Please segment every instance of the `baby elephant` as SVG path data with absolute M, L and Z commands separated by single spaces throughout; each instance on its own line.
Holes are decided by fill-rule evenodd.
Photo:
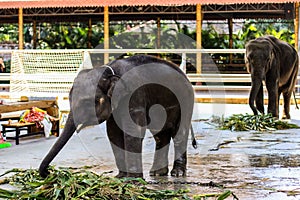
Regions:
M 141 55 L 137 55 L 128 58 L 116 60 L 102 66 L 91 69 L 81 71 L 75 80 L 69 96 L 70 102 L 70 112 L 63 132 L 41 163 L 39 170 L 41 176 L 46 177 L 49 173 L 47 169 L 51 162 L 71 137 L 76 130 L 78 132 L 87 126 L 96 125 L 106 121 L 108 137 L 114 154 L 116 165 L 119 171 L 117 177 L 143 177 L 142 156 L 142 144 L 146 129 L 150 130 L 154 137 L 156 144 L 154 159 L 152 167 L 150 171 L 150 175 L 161 176 L 168 174 L 168 155 L 171 138 L 174 144 L 174 159 L 173 168 L 171 171 L 171 176 L 185 176 L 186 172 L 187 156 L 186 154 L 189 131 L 191 127 L 191 120 L 194 102 L 194 92 L 191 84 L 183 72 L 173 63 L 150 56 Z

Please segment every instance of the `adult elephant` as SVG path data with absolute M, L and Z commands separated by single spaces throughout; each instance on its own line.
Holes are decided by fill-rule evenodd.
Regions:
M 160 176 L 168 174 L 168 153 L 171 138 L 174 144 L 174 155 L 175 157 L 171 174 L 173 176 L 184 176 L 186 173 L 187 155 L 186 154 L 189 131 L 191 127 L 191 120 L 194 102 L 194 94 L 193 89 L 189 81 L 185 75 L 175 64 L 151 56 L 137 55 L 128 58 L 116 60 L 106 65 L 86 70 L 81 71 L 76 78 L 70 93 L 70 112 L 63 131 L 61 135 L 41 163 L 39 169 L 40 175 L 45 178 L 49 173 L 47 169 L 50 163 L 72 136 L 75 131 L 78 132 L 87 126 L 96 125 L 106 121 L 108 135 L 115 158 L 116 165 L 119 171 L 117 177 L 143 177 L 142 156 L 142 142 L 145 134 L 145 130 L 149 129 L 154 136 L 156 142 L 156 146 L 153 164 L 150 171 L 150 175 Z
M 251 73 L 252 86 L 249 98 L 249 105 L 256 116 L 258 112 L 264 114 L 263 82 L 264 80 L 268 93 L 268 113 L 271 113 L 275 117 L 279 118 L 279 102 L 281 93 L 283 94 L 284 104 L 284 118 L 290 119 L 290 102 L 291 96 L 294 90 L 298 72 L 298 55 L 296 50 L 289 44 L 272 36 L 265 36 L 249 41 L 246 45 L 246 52 L 245 59 L 248 72 Z

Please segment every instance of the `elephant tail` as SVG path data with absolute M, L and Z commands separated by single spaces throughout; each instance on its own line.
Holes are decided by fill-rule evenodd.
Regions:
M 293 95 L 295 103 L 296 109 L 300 110 L 299 109 L 299 105 L 298 107 L 297 99 L 295 94 L 295 90 L 293 90 Z
M 191 135 L 192 139 L 191 137 L 192 141 L 192 146 L 195 148 L 193 149 L 197 149 L 197 142 L 195 138 L 195 135 L 193 129 L 193 127 L 192 124 L 190 130 L 191 128 Z
M 299 68 L 298 70 L 299 64 L 299 59 L 297 51 L 296 53 L 296 60 L 294 66 L 294 73 L 293 71 L 294 75 L 294 79 L 293 88 L 294 86 L 293 91 L 293 95 L 295 103 L 296 109 L 299 109 L 296 96 L 295 93 L 295 87 L 297 79 L 298 72 Z

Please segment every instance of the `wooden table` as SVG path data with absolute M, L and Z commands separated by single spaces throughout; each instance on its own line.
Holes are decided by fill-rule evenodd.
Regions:
M 21 123 L 17 122 L 17 123 L 6 124 L 2 124 L 2 132 L 4 140 L 8 139 L 12 139 L 16 141 L 16 145 L 19 145 L 19 139 L 23 137 L 31 136 L 40 134 L 44 134 L 45 133 L 41 131 L 37 132 L 31 132 L 30 129 L 31 127 L 35 126 L 35 123 Z M 7 131 L 8 132 L 15 132 L 15 136 L 10 137 L 6 136 Z M 27 132 L 26 134 L 22 135 L 20 133 L 21 130 L 26 130 Z M 8 130 L 8 129 L 12 129 L 13 130 Z
M 44 131 L 41 129 L 36 131 L 32 131 L 32 128 L 37 126 L 36 125 L 35 123 L 28 123 L 13 122 L 15 123 L 2 124 L 2 135 L 4 139 L 4 140 L 9 139 L 15 140 L 17 146 L 19 143 L 19 139 L 25 137 L 29 136 L 40 135 L 40 134 L 45 135 Z M 58 137 L 59 135 L 59 119 L 53 119 L 52 124 L 53 124 L 51 132 L 55 134 L 54 135 Z M 15 132 L 15 136 L 7 136 L 7 134 L 5 134 L 9 132 Z M 25 134 L 21 134 L 21 131 L 24 130 L 28 132 Z
M 44 134 L 44 132 L 43 131 L 39 131 L 35 132 L 31 131 L 31 128 L 35 126 L 35 123 L 28 123 L 10 122 L 10 120 L 19 120 L 20 118 L 20 113 L 16 112 L 25 110 L 30 109 L 33 107 L 37 107 L 46 111 L 50 115 L 56 118 L 53 123 L 54 126 L 52 130 L 53 131 L 55 132 L 56 136 L 59 136 L 59 119 L 57 118 L 59 113 L 57 104 L 56 100 L 39 100 L 39 101 L 17 102 L 9 103 L 5 103 L 0 105 L 0 121 L 9 121 L 9 123 L 5 124 L 6 123 L 2 124 L 2 132 L 4 136 L 5 136 L 7 132 L 16 132 L 15 136 L 13 137 L 7 137 L 7 139 L 11 139 L 16 140 L 16 143 L 18 146 L 19 142 L 19 138 L 34 135 L 40 134 Z M 28 134 L 20 135 L 20 133 L 21 129 L 22 130 L 26 130 Z

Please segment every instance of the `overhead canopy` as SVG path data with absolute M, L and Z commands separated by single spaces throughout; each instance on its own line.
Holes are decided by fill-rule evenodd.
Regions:
M 108 6 L 112 7 L 117 6 L 171 6 L 190 5 L 194 5 L 198 4 L 205 5 L 220 4 L 218 5 L 239 4 L 257 4 L 261 3 L 265 4 L 270 3 L 292 3 L 299 2 L 299 0 L 239 0 L 0 0 L 0 8 L 4 9 L 19 8 L 50 8 L 61 7 L 59 8 L 66 7 L 99 7 Z
M 182 0 L 181 4 L 176 0 L 172 0 L 172 4 L 179 4 L 177 5 L 164 5 L 171 4 L 171 0 L 160 0 L 162 5 L 155 5 L 159 0 L 142 0 L 115 0 L 42 0 L 25 0 L 21 1 L 11 0 L 0 0 L 0 19 L 1 23 L 14 23 L 18 22 L 19 8 L 23 8 L 24 23 L 31 23 L 32 21 L 41 22 L 68 22 L 72 21 L 77 22 L 86 22 L 91 19 L 94 22 L 104 20 L 103 16 L 104 10 L 104 5 L 108 4 L 109 21 L 135 20 L 156 20 L 157 18 L 169 20 L 196 20 L 196 0 Z M 214 20 L 234 18 L 245 19 L 254 18 L 277 19 L 294 19 L 295 15 L 295 3 L 265 3 L 270 0 L 264 0 L 264 3 L 243 3 L 229 4 L 214 4 L 214 1 L 222 2 L 233 2 L 238 0 L 209 0 L 204 0 L 200 3 L 208 3 L 202 6 L 202 19 L 207 20 Z M 277 2 L 276 0 L 272 0 L 272 2 Z M 190 4 L 188 5 L 181 5 L 183 4 Z

